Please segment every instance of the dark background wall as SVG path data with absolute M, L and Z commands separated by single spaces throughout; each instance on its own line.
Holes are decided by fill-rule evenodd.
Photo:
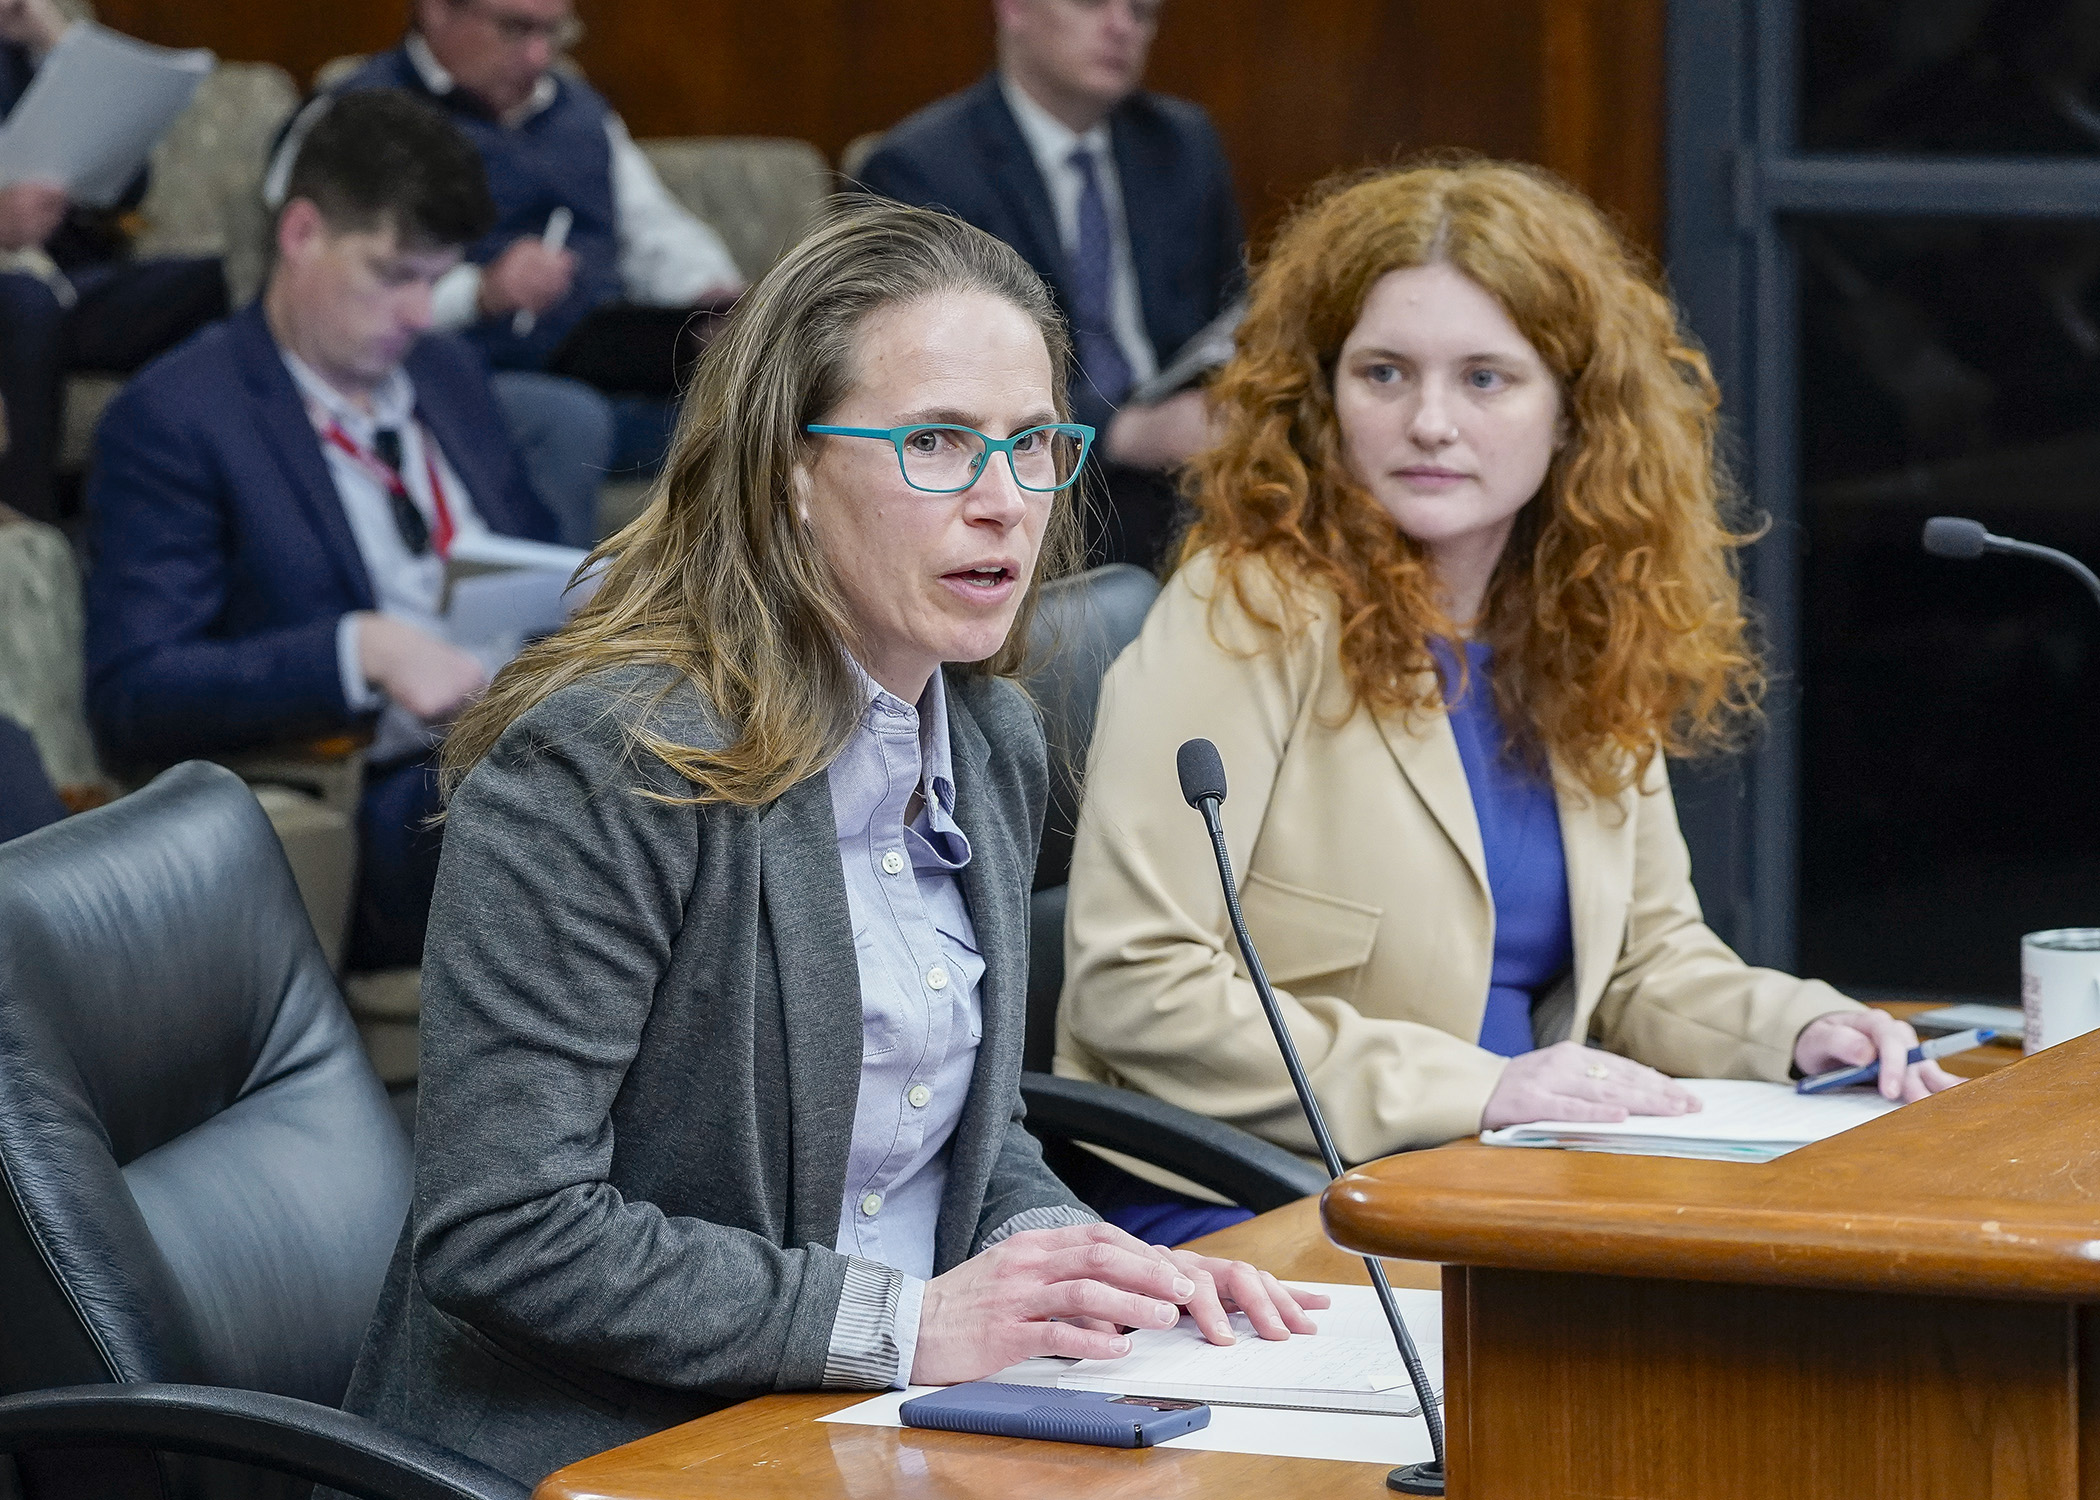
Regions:
M 1257 244 L 1292 199 L 1328 172 L 1430 147 L 1457 146 L 1540 162 L 1568 176 L 1617 214 L 1644 245 L 1659 246 L 1662 226 L 1662 0 L 1168 0 L 1149 78 L 1156 87 L 1201 101 L 1219 123 Z M 578 0 L 589 31 L 578 59 L 639 135 L 748 134 L 801 136 L 835 159 L 845 143 L 971 81 L 991 64 L 992 36 L 989 0 Z M 277 0 L 98 0 L 104 21 L 155 43 L 211 46 L 227 59 L 276 61 L 304 84 L 329 57 L 387 46 L 399 32 L 406 0 L 341 0 L 329 5 Z

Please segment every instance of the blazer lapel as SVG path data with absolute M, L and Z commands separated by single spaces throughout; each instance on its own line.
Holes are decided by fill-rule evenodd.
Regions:
M 467 426 L 434 388 L 437 382 L 414 370 L 416 398 L 415 414 L 466 488 L 474 510 L 493 532 L 522 535 L 505 504 L 507 496 L 497 487 L 483 445 L 470 440 Z
M 770 930 L 786 1036 L 794 1188 L 789 1243 L 835 1244 L 853 1130 L 862 1057 L 861 995 L 828 778 L 821 774 L 806 778 L 777 800 L 759 819 L 761 893 Z
M 1632 896 L 1635 839 L 1634 792 L 1602 799 L 1568 779 L 1556 766 L 1555 785 L 1569 893 L 1576 990 L 1574 1040 L 1584 1039 L 1589 1017 L 1615 969 L 1623 947 L 1625 920 Z
M 329 559 L 346 590 L 362 609 L 374 608 L 375 600 L 369 577 L 306 410 L 257 301 L 235 318 L 238 355 L 242 377 L 250 392 L 252 416 L 262 440 L 283 472 L 290 490 L 316 534 L 324 540 Z
M 1022 232 L 1013 245 L 1064 300 L 1068 279 L 1065 253 L 1046 184 L 1027 141 L 1001 93 L 996 73 L 980 83 L 972 111 L 974 127 L 987 162 L 989 179 Z
M 1379 716 L 1376 721 L 1380 733 L 1408 781 L 1465 862 L 1484 898 L 1489 892 L 1482 840 L 1465 771 L 1448 718 L 1441 712 L 1422 715 L 1418 727 L 1396 716 Z
M 970 844 L 971 858 L 959 877 L 984 969 L 980 992 L 982 1029 L 968 1101 L 955 1130 L 936 1255 L 941 1268 L 967 1257 L 983 1198 L 1014 1107 L 1013 1083 L 1025 1030 L 1028 899 L 1033 850 L 1024 844 L 1017 818 L 988 780 L 989 744 L 951 681 L 947 698 L 956 802 L 955 819 Z
M 1162 151 L 1158 136 L 1134 128 L 1127 105 L 1110 116 L 1111 145 L 1116 162 L 1126 227 L 1147 334 L 1155 342 L 1158 362 L 1165 366 L 1179 351 L 1162 343 L 1156 330 L 1161 314 L 1175 303 L 1167 279 L 1177 268 L 1191 227 L 1172 222 L 1181 201 L 1165 189 L 1173 182 L 1174 163 Z

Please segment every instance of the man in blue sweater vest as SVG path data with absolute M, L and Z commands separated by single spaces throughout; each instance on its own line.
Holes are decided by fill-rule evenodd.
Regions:
M 373 58 L 336 91 L 388 86 L 416 92 L 440 105 L 481 152 L 498 213 L 494 227 L 469 247 L 465 263 L 437 288 L 438 325 L 463 332 L 498 370 L 546 370 L 574 374 L 621 399 L 617 468 L 656 460 L 666 439 L 683 358 L 680 312 L 728 303 L 745 280 L 719 236 L 674 201 L 609 104 L 581 76 L 554 65 L 578 32 L 570 0 L 415 0 L 412 29 L 399 47 Z M 546 243 L 558 209 L 569 226 L 559 247 Z
M 489 533 L 551 542 L 555 525 L 529 486 L 498 411 L 480 355 L 458 338 L 430 331 L 433 289 L 494 216 L 477 155 L 438 109 L 400 91 L 372 91 L 340 100 L 307 132 L 275 223 L 273 267 L 260 300 L 146 368 L 113 403 L 98 431 L 91 492 L 96 562 L 88 586 L 88 708 L 103 750 L 114 760 L 148 765 L 362 730 L 372 735 L 359 814 L 360 871 L 347 965 L 363 971 L 417 964 L 438 855 L 433 746 L 445 723 L 484 688 L 496 661 L 447 642 L 442 617 L 449 557 Z

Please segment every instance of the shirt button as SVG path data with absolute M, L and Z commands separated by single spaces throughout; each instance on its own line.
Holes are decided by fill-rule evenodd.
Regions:
M 927 1106 L 933 1096 L 931 1090 L 923 1084 L 912 1086 L 906 1096 L 910 1105 L 915 1108 L 923 1108 Z
M 863 1215 L 872 1218 L 878 1215 L 883 1204 L 882 1194 L 871 1192 L 864 1196 L 859 1205 Z
M 894 876 L 902 872 L 905 862 L 901 853 L 895 849 L 885 852 L 881 860 L 881 867 L 885 874 Z
M 949 976 L 944 967 L 937 965 L 927 973 L 926 980 L 928 987 L 937 991 L 944 989 L 949 982 Z

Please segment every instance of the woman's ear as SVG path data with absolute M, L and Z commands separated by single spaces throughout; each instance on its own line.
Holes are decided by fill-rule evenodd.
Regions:
M 798 462 L 791 468 L 790 479 L 794 507 L 797 521 L 806 528 L 810 523 L 810 497 L 814 485 L 805 463 Z

